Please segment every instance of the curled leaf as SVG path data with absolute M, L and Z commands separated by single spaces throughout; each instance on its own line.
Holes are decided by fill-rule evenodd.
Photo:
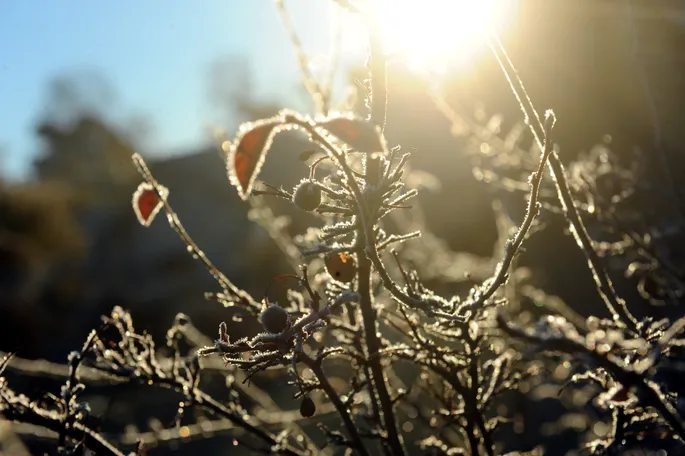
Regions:
M 358 151 L 369 153 L 386 151 L 386 145 L 382 134 L 379 128 L 372 123 L 358 118 L 345 116 L 336 116 L 317 123 L 317 125 Z
M 145 227 L 149 227 L 157 214 L 163 206 L 163 202 L 160 198 L 158 191 L 165 200 L 168 196 L 168 189 L 160 185 L 157 186 L 158 190 L 151 184 L 147 182 L 142 182 L 133 194 L 132 205 L 136 216 L 139 222 Z
M 252 123 L 241 124 L 238 135 L 231 145 L 229 151 L 228 169 L 230 182 L 237 187 L 240 196 L 244 201 L 249 197 L 255 180 L 260 170 L 273 138 L 283 124 L 282 116 L 278 116 Z

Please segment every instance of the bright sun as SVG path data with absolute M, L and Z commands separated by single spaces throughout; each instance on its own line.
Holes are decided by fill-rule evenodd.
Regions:
M 388 53 L 398 55 L 413 67 L 438 72 L 448 65 L 469 61 L 487 45 L 483 35 L 490 29 L 498 30 L 502 28 L 511 13 L 512 0 L 370 0 L 381 38 Z

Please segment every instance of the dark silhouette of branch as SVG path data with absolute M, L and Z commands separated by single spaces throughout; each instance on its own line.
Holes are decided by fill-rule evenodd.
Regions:
M 360 306 L 364 327 L 364 331 L 372 377 L 381 407 L 382 417 L 385 429 L 388 434 L 388 443 L 392 450 L 393 454 L 398 455 L 405 454 L 401 436 L 398 432 L 393 406 L 386 384 L 385 372 L 378 355 L 381 349 L 381 342 L 378 337 L 377 313 L 374 308 L 370 282 L 371 274 L 371 263 L 361 250 L 358 255 L 358 284 L 360 296 Z
M 300 353 L 297 358 L 310 368 L 318 380 L 321 387 L 338 412 L 343 421 L 351 439 L 354 448 L 362 455 L 370 455 L 362 441 L 358 430 L 348 412 L 347 406 L 344 404 L 331 384 L 322 368 L 321 361 L 310 357 L 304 353 Z
M 4 400 L 4 394 L 0 394 L 0 411 L 5 419 L 18 422 L 31 424 L 54 431 L 57 435 L 68 437 L 74 441 L 83 442 L 87 448 L 101 455 L 124 456 L 124 454 L 107 441 L 97 432 L 81 423 L 77 422 L 72 423 L 69 427 L 65 427 L 63 417 L 59 414 L 39 408 L 23 401 L 10 401 Z M 1 406 L 4 401 L 5 406 Z

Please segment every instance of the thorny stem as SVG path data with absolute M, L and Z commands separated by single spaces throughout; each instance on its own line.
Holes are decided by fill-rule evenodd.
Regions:
M 591 272 L 600 296 L 616 321 L 623 321 L 635 329 L 637 321 L 627 308 L 625 301 L 618 296 L 609 277 L 607 272 L 603 266 L 576 206 L 566 179 L 563 166 L 557 154 L 552 152 L 549 158 L 549 163 L 562 207 L 571 226 L 571 230 L 579 246 L 583 251 L 588 261 L 588 266 Z M 524 115 L 525 121 L 539 146 L 543 148 L 541 137 L 538 131 L 544 131 L 544 127 L 518 74 L 506 51 L 497 36 L 493 34 L 489 42 L 491 49 L 515 96 Z M 530 114 L 534 118 L 535 122 L 530 121 Z
M 368 239 L 374 240 L 373 224 L 368 217 L 364 197 L 352 170 L 346 160 L 344 154 L 340 151 L 318 132 L 313 124 L 295 116 L 286 116 L 285 122 L 302 127 L 310 136 L 312 141 L 320 145 L 332 156 L 345 174 L 357 205 L 357 212 L 358 222 L 362 228 L 364 236 Z M 404 293 L 387 272 L 381 260 L 374 242 L 368 242 L 365 249 L 365 254 L 369 257 L 380 276 L 384 286 L 396 300 L 412 308 L 428 310 L 427 303 L 423 300 Z
M 347 177 L 350 188 L 356 199 L 358 222 L 360 226 L 357 241 L 361 243 L 358 250 L 358 282 L 360 297 L 360 306 L 364 324 L 365 336 L 370 358 L 369 363 L 383 414 L 384 426 L 388 435 L 388 442 L 394 454 L 403 456 L 404 450 L 400 436 L 397 430 L 392 401 L 388 392 L 380 359 L 377 355 L 381 346 L 380 341 L 377 336 L 376 314 L 373 308 L 373 300 L 370 281 L 371 275 L 371 264 L 366 255 L 374 254 L 381 266 L 380 260 L 374 243 L 373 226 L 364 195 L 343 153 L 319 134 L 311 123 L 293 116 L 284 120 L 302 127 L 310 134 L 312 140 L 318 143 L 328 151 L 339 165 Z M 399 296 L 406 296 L 395 286 Z M 384 283 L 394 285 L 391 280 Z M 421 301 L 410 298 L 411 301 Z
M 377 314 L 373 306 L 373 295 L 371 291 L 371 263 L 362 251 L 358 253 L 358 291 L 360 295 L 360 306 L 364 327 L 366 343 L 368 351 L 368 362 L 371 368 L 372 378 L 376 388 L 381 407 L 384 426 L 388 435 L 388 442 L 394 455 L 405 454 L 401 438 L 398 432 L 391 399 L 387 388 L 384 371 L 379 354 L 382 346 L 377 334 Z
M 509 269 L 517 253 L 525 239 L 532 225 L 532 223 L 539 213 L 539 205 L 538 201 L 540 185 L 544 174 L 544 167 L 553 151 L 553 144 L 549 137 L 551 130 L 554 125 L 554 117 L 549 110 L 545 120 L 544 135 L 544 144 L 542 147 L 541 157 L 537 168 L 530 178 L 530 193 L 525 217 L 513 240 L 507 242 L 504 257 L 498 266 L 496 274 L 490 281 L 488 288 L 480 294 L 476 300 L 471 304 L 471 307 L 478 307 L 491 297 L 507 279 Z
M 384 426 L 388 435 L 388 443 L 394 455 L 401 455 L 405 453 L 401 436 L 398 432 L 391 399 L 387 388 L 384 371 L 379 354 L 381 343 L 377 335 L 377 314 L 373 306 L 373 294 L 371 288 L 371 262 L 366 251 L 374 252 L 379 261 L 373 233 L 373 223 L 368 219 L 373 219 L 374 214 L 365 211 L 363 205 L 359 204 L 359 208 L 361 220 L 361 228 L 358 234 L 358 240 L 365 240 L 358 252 L 358 291 L 360 295 L 360 304 L 372 378 L 375 385 L 382 411 Z M 371 81 L 371 94 L 370 121 L 381 128 L 381 133 L 385 128 L 387 109 L 387 63 L 384 56 L 381 41 L 376 27 L 369 27 L 370 39 L 370 54 L 369 61 Z M 377 271 L 384 270 L 379 260 L 381 268 L 376 267 Z M 363 195 L 354 195 L 359 199 Z M 341 162 L 347 165 L 344 158 Z M 352 174 L 346 170 L 347 175 Z
M 342 418 L 351 439 L 355 447 L 361 455 L 369 455 L 362 441 L 356 426 L 351 418 L 345 405 L 329 381 L 323 369 L 319 360 L 316 360 L 303 353 L 299 353 L 298 357 L 314 374 L 317 378 L 321 387 Z
M 373 228 L 363 194 L 344 156 L 324 140 L 324 144 L 328 146 L 335 154 L 336 159 L 347 176 L 357 204 L 358 215 L 361 226 L 358 235 L 359 242 L 363 241 L 358 252 L 358 291 L 360 295 L 360 307 L 363 320 L 366 342 L 369 353 L 369 363 L 374 384 L 376 388 L 382 411 L 384 426 L 388 435 L 388 442 L 394 454 L 399 455 L 404 454 L 404 449 L 397 429 L 392 402 L 385 383 L 385 378 L 380 359 L 377 355 L 381 347 L 380 341 L 377 336 L 376 313 L 373 307 L 373 296 L 371 290 L 371 265 L 367 255 L 370 251 L 376 252 L 373 233 Z

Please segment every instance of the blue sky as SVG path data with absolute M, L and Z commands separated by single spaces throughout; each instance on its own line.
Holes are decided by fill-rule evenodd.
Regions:
M 288 95 L 298 83 L 298 71 L 293 53 L 272 0 L 116 0 L 0 0 L 0 169 L 0 174 L 11 179 L 20 179 L 29 175 L 31 161 L 41 148 L 32 131 L 47 97 L 47 84 L 54 76 L 82 71 L 94 71 L 104 75 L 117 95 L 113 113 L 146 115 L 151 118 L 154 128 L 149 147 L 153 153 L 177 153 L 201 144 L 207 139 L 206 126 L 213 113 L 208 98 L 208 74 L 211 63 L 221 56 L 242 55 L 248 59 L 255 81 L 255 89 L 260 97 L 290 101 Z M 288 0 L 287 4 L 306 48 L 321 62 L 326 56 L 330 34 L 328 22 L 319 19 L 329 11 L 328 2 L 319 0 Z

